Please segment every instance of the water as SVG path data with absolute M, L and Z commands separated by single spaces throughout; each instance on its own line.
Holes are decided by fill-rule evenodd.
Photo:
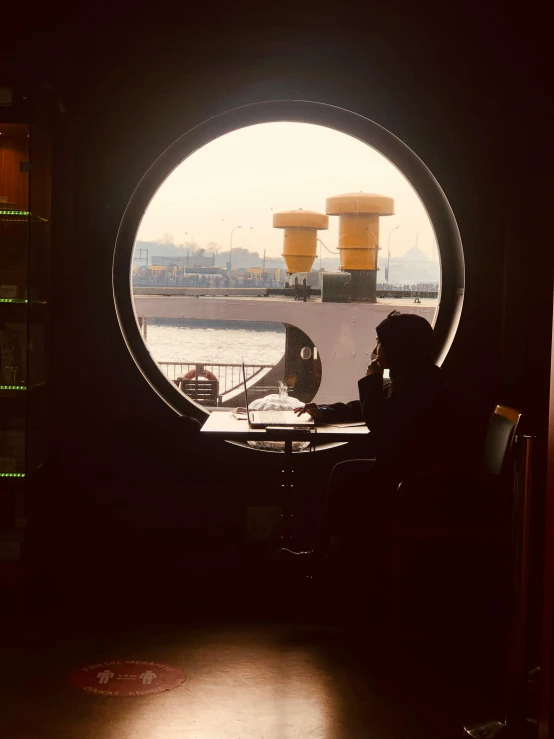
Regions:
M 243 361 L 247 364 L 277 364 L 284 354 L 285 348 L 285 328 L 281 323 L 271 322 L 255 322 L 203 320 L 159 319 L 149 318 L 147 330 L 147 344 L 151 354 L 156 361 L 161 362 L 206 363 L 239 364 Z

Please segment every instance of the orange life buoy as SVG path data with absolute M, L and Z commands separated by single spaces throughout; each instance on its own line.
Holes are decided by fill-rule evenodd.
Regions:
M 204 369 L 198 374 L 204 377 L 209 380 L 214 381 L 218 381 L 218 378 L 211 372 L 205 369 Z M 184 379 L 190 380 L 196 378 L 196 369 L 192 369 L 184 375 Z

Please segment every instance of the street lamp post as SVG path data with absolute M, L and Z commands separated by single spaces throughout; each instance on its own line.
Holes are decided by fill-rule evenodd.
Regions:
M 388 239 L 388 245 L 387 252 L 388 250 L 387 265 L 387 270 L 386 281 L 387 285 L 389 283 L 390 261 L 391 252 L 390 251 L 390 243 L 392 232 L 398 229 L 399 229 L 399 225 L 397 225 L 389 232 Z
M 234 231 L 242 227 L 243 226 L 239 225 L 232 229 L 230 235 L 230 245 L 229 266 L 229 272 L 231 271 L 232 261 L 232 245 L 233 235 Z
M 186 262 L 186 266 L 188 267 L 189 259 L 189 247 L 187 246 Z M 193 236 L 187 232 L 184 232 L 184 234 L 190 238 L 192 243 L 195 244 Z

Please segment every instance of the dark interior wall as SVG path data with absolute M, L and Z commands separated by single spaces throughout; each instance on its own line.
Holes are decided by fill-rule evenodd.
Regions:
M 467 290 L 460 331 L 445 366 L 453 381 L 484 416 L 495 402 L 511 403 L 523 409 L 530 428 L 544 427 L 547 411 L 538 409 L 546 397 L 546 363 L 539 353 L 520 357 L 526 319 L 550 298 L 546 285 L 551 256 L 533 236 L 534 170 L 527 160 L 534 145 L 520 110 L 523 91 L 518 88 L 517 70 L 495 59 L 490 49 L 473 42 L 470 55 L 467 39 L 451 36 L 431 46 L 420 36 L 417 44 L 404 35 L 367 42 L 366 34 L 321 27 L 307 37 L 305 28 L 275 27 L 196 28 L 186 34 L 186 45 L 169 30 L 162 40 L 134 32 L 118 39 L 118 44 L 81 57 L 65 101 L 74 129 L 75 178 L 72 184 L 77 217 L 71 254 L 63 254 L 59 274 L 70 303 L 60 313 L 71 318 L 67 324 L 76 389 L 86 384 L 93 366 L 96 386 L 114 389 L 107 409 L 91 394 L 83 400 L 87 416 L 114 417 L 135 404 L 138 392 L 142 402 L 161 408 L 160 400 L 143 392 L 145 385 L 126 350 L 113 309 L 110 264 L 120 218 L 136 183 L 153 160 L 182 133 L 216 113 L 246 103 L 283 97 L 313 100 L 344 107 L 378 121 L 406 142 L 428 165 L 451 202 L 462 235 L 467 269 Z M 525 382 L 531 374 L 538 382 Z
M 117 456 L 117 448 L 105 444 L 120 424 L 140 450 L 148 447 L 149 430 L 125 427 L 125 418 L 138 412 L 164 425 L 173 415 L 138 371 L 121 335 L 114 309 L 111 270 L 114 244 L 122 214 L 137 183 L 156 157 L 180 135 L 210 116 L 239 105 L 271 99 L 304 99 L 343 107 L 375 120 L 407 143 L 429 167 L 449 199 L 460 227 L 467 268 L 466 297 L 459 332 L 444 366 L 453 385 L 460 391 L 481 430 L 494 403 L 504 402 L 522 409 L 527 430 L 544 435 L 546 427 L 549 367 L 552 255 L 541 236 L 543 160 L 539 157 L 543 127 L 536 101 L 544 73 L 538 44 L 515 57 L 512 46 L 525 27 L 504 15 L 503 24 L 481 12 L 479 22 L 457 16 L 440 26 L 413 13 L 401 19 L 371 15 L 337 18 L 279 14 L 279 18 L 250 16 L 245 9 L 198 21 L 167 10 L 143 17 L 137 10 L 123 18 L 61 16 L 36 35 L 37 46 L 13 76 L 31 87 L 46 81 L 52 88 L 56 134 L 54 208 L 52 379 L 52 417 L 65 442 L 53 450 L 71 485 L 83 473 L 77 462 L 85 447 L 91 458 Z

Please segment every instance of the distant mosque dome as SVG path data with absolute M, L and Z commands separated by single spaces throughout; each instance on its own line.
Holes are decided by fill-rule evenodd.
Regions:
M 404 260 L 424 262 L 430 262 L 429 258 L 422 250 L 415 246 L 414 246 L 405 253 L 402 258 Z

